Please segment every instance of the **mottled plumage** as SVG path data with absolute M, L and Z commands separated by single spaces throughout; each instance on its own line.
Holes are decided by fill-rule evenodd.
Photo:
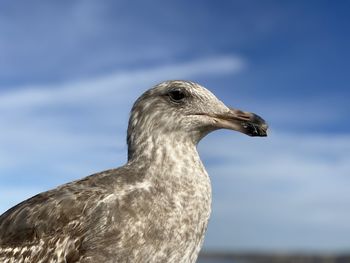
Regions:
M 197 84 L 186 81 L 166 81 L 147 91 L 135 102 L 130 116 L 127 139 L 128 147 L 128 163 L 120 168 L 105 171 L 58 187 L 30 198 L 7 211 L 0 218 L 0 262 L 68 262 L 94 263 L 99 262 L 167 262 L 182 263 L 195 262 L 202 244 L 210 215 L 211 199 L 210 181 L 196 150 L 196 146 L 200 139 L 215 129 L 226 128 L 240 131 L 252 136 L 266 136 L 267 124 L 257 115 L 228 108 L 211 93 Z

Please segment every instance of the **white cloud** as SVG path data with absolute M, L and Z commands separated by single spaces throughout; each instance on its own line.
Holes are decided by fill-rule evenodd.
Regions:
M 219 248 L 252 250 L 256 249 L 285 250 L 340 250 L 347 247 L 349 240 L 349 235 L 339 235 L 339 233 L 350 233 L 349 219 L 350 193 L 348 189 L 350 182 L 349 172 L 350 168 L 350 135 L 287 134 L 276 131 L 266 138 L 253 138 L 240 136 L 227 132 L 219 132 L 210 136 L 200 145 L 200 151 L 207 164 L 207 168 L 211 176 L 214 190 L 213 215 L 209 229 L 206 246 Z
M 23 107 L 39 107 L 43 105 L 52 105 L 66 103 L 85 103 L 86 100 L 99 102 L 96 98 L 108 99 L 111 95 L 114 102 L 121 102 L 130 99 L 140 94 L 140 92 L 162 81 L 169 79 L 184 79 L 201 75 L 209 74 L 214 75 L 221 74 L 236 73 L 244 69 L 245 63 L 241 58 L 230 56 L 223 56 L 221 57 L 206 58 L 182 63 L 159 66 L 154 68 L 129 71 L 119 71 L 99 77 L 68 83 L 44 86 L 31 85 L 3 94 L 0 98 L 0 109 L 5 109 Z

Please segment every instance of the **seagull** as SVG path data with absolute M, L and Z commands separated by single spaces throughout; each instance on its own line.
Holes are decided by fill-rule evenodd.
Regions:
M 197 152 L 196 146 L 203 137 L 212 131 L 223 128 L 238 131 L 251 136 L 267 136 L 268 126 L 262 118 L 255 114 L 227 107 L 208 90 L 194 82 L 174 80 L 163 82 L 148 90 L 136 100 L 131 111 L 127 133 L 128 161 L 124 166 L 94 174 L 39 194 L 18 204 L 0 216 L 0 262 L 32 263 L 39 262 L 94 263 L 98 262 L 113 263 L 163 262 L 180 263 L 190 263 L 195 262 L 203 242 L 211 210 L 211 187 L 210 180 Z

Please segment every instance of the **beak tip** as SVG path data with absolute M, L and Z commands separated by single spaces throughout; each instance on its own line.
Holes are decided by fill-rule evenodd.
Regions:
M 264 120 L 260 117 L 259 116 L 258 122 L 248 122 L 242 123 L 243 128 L 244 126 L 245 132 L 246 134 L 253 137 L 267 137 L 268 133 L 267 134 L 268 128 L 268 126 Z

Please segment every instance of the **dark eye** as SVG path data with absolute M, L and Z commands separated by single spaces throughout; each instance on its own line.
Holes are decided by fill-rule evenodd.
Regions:
M 186 95 L 182 90 L 178 89 L 173 89 L 175 90 L 171 90 L 168 94 L 171 100 L 175 102 L 181 102 L 186 96 Z

